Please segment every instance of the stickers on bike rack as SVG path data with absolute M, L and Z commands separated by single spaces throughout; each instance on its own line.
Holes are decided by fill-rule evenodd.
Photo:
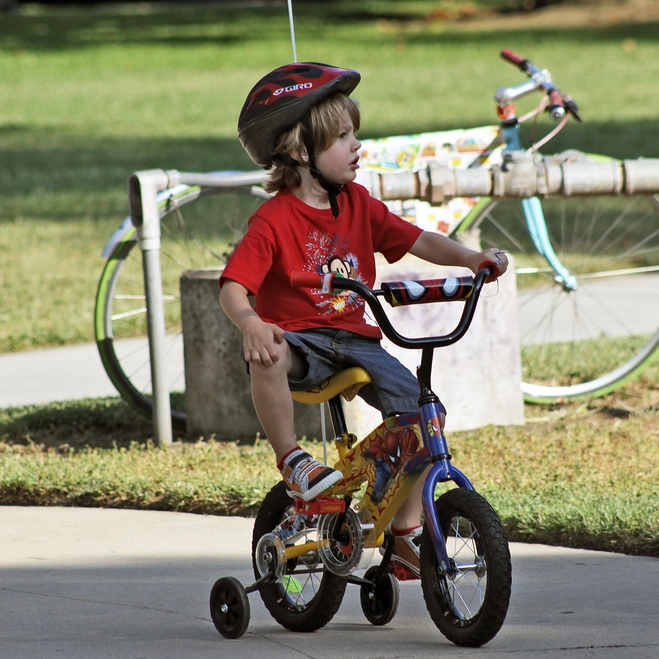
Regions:
M 502 163 L 503 140 L 498 125 L 415 134 L 363 140 L 360 152 L 360 168 L 357 173 L 356 181 L 370 189 L 370 173 L 374 171 L 383 173 L 417 171 L 426 167 L 430 161 L 456 170 Z M 389 201 L 385 202 L 391 211 L 424 229 L 449 234 L 469 212 L 477 202 L 477 198 L 458 198 L 437 206 L 419 200 Z

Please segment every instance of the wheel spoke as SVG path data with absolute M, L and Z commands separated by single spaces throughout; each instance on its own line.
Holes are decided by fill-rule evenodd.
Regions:
M 482 244 L 506 250 L 514 257 L 517 279 L 519 336 L 522 349 L 523 390 L 528 401 L 551 402 L 557 397 L 575 397 L 607 393 L 637 374 L 659 354 L 659 304 L 655 304 L 659 296 L 659 199 L 655 197 L 622 196 L 552 198 L 542 200 L 543 213 L 552 245 L 560 261 L 577 280 L 577 290 L 566 291 L 537 253 L 524 222 L 520 220 L 521 203 L 511 201 L 491 202 L 469 226 L 480 231 Z

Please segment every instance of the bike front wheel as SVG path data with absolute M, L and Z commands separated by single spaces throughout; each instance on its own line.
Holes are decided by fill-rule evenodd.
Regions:
M 440 567 L 428 526 L 424 527 L 420 548 L 420 573 L 423 593 L 428 611 L 434 623 L 447 639 L 460 646 L 478 647 L 488 642 L 498 633 L 506 617 L 511 593 L 512 574 L 510 553 L 504 530 L 499 518 L 486 500 L 476 492 L 464 489 L 455 489 L 445 492 L 435 503 L 441 529 L 451 565 Z
M 181 185 L 158 195 L 161 232 L 161 269 L 166 332 L 167 374 L 173 425 L 179 429 L 186 429 L 185 387 L 180 298 L 180 276 L 186 270 L 223 267 L 233 247 L 245 232 L 248 219 L 267 196 L 261 188 L 249 188 L 237 192 L 219 188 Z M 147 312 L 141 251 L 130 218 L 126 219 L 107 248 L 107 258 L 97 289 L 95 312 L 95 338 L 105 370 L 121 396 L 135 408 L 150 417 L 152 413 L 151 365 L 147 333 Z
M 530 235 L 522 204 L 517 201 L 492 201 L 482 206 L 469 226 L 484 248 L 497 247 L 508 252 L 514 257 L 517 279 L 518 319 L 522 366 L 522 389 L 527 402 L 549 403 L 562 399 L 603 396 L 635 377 L 659 355 L 659 197 L 637 196 L 551 197 L 541 202 L 550 241 L 560 261 L 574 278 L 576 286 L 568 287 L 537 251 Z

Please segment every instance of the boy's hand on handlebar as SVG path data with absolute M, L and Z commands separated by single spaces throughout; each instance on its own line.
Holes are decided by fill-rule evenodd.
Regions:
M 490 248 L 480 253 L 479 258 L 479 263 L 477 271 L 489 267 L 492 273 L 486 281 L 487 283 L 495 281 L 500 276 L 506 272 L 508 265 L 508 260 L 506 253 L 496 248 Z

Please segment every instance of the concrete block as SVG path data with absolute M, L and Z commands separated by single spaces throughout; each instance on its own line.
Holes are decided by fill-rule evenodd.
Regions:
M 435 351 L 432 384 L 433 389 L 447 409 L 446 431 L 473 429 L 489 425 L 515 425 L 524 423 L 524 408 L 520 385 L 521 381 L 521 367 L 517 327 L 516 284 L 512 259 L 507 273 L 495 283 L 487 284 L 484 288 L 470 328 L 465 337 L 451 346 Z M 464 303 L 450 303 L 439 303 L 391 308 L 385 303 L 385 310 L 398 332 L 408 337 L 446 334 L 456 326 Z M 442 277 L 468 275 L 470 271 L 454 268 L 440 268 L 409 255 L 395 264 L 379 263 L 376 286 L 385 281 L 436 279 Z M 358 398 L 345 405 L 347 425 L 361 438 L 381 422 L 379 413 Z M 419 364 L 421 352 L 403 349 L 384 339 L 383 346 L 414 373 Z
M 250 379 L 240 355 L 242 335 L 224 313 L 220 305 L 218 280 L 222 269 L 204 269 L 184 272 L 180 279 L 182 328 L 183 332 L 185 373 L 187 428 L 188 435 L 194 437 L 215 435 L 219 439 L 253 440 L 257 434 L 263 432 L 251 400 Z M 296 433 L 300 436 L 322 437 L 319 407 L 295 403 L 296 419 Z
M 486 285 L 470 331 L 459 343 L 435 352 L 433 388 L 448 409 L 447 430 L 464 430 L 490 425 L 510 425 L 524 423 L 523 401 L 520 388 L 521 374 L 516 315 L 516 289 L 513 264 L 499 283 Z M 218 280 L 221 269 L 185 271 L 181 278 L 181 309 L 183 329 L 188 435 L 249 440 L 263 432 L 252 405 L 249 378 L 239 354 L 242 341 L 241 335 L 220 307 Z M 421 336 L 426 333 L 442 334 L 451 330 L 457 322 L 463 305 L 459 303 L 437 303 L 386 310 L 400 333 L 409 336 Z M 464 270 L 439 268 L 410 256 L 395 264 L 378 264 L 378 281 L 426 279 L 465 274 Z M 360 437 L 379 424 L 381 414 L 359 399 L 345 405 L 348 427 Z M 297 436 L 322 437 L 319 407 L 295 403 Z M 413 372 L 420 361 L 420 351 L 403 350 L 384 339 L 383 345 Z

